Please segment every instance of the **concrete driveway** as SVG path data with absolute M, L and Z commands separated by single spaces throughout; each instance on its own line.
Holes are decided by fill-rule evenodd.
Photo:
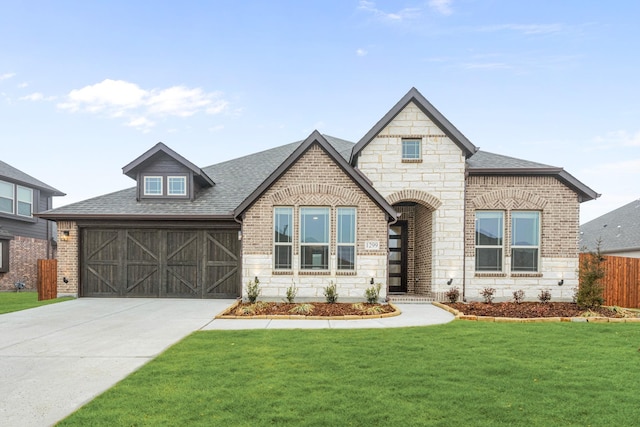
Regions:
M 0 315 L 0 426 L 48 426 L 60 420 L 129 374 L 190 333 L 203 327 L 213 320 L 214 316 L 232 304 L 233 300 L 137 299 L 99 299 L 84 298 L 22 311 Z

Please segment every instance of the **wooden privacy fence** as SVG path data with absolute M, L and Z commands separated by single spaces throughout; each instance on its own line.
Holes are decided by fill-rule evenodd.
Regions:
M 48 300 L 57 298 L 57 259 L 37 259 L 37 282 L 38 300 Z
M 640 308 L 640 258 L 635 258 L 612 256 L 604 256 L 603 267 L 605 271 L 605 276 L 603 280 L 605 305 L 626 307 L 627 308 Z M 580 253 L 580 264 L 582 267 L 583 258 L 590 254 Z

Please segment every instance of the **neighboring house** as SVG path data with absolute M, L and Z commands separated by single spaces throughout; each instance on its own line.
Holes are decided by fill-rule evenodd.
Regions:
M 16 290 L 15 283 L 24 283 L 26 289 L 35 289 L 37 276 L 37 259 L 55 258 L 56 238 L 55 222 L 34 216 L 33 214 L 52 209 L 52 196 L 65 196 L 62 192 L 1 161 L 0 162 L 0 290 Z
M 41 216 L 59 222 L 59 292 L 84 296 L 234 297 L 244 295 L 246 284 L 258 277 L 263 297 L 282 300 L 293 283 L 298 289 L 298 298 L 323 299 L 323 289 L 332 282 L 337 283 L 340 300 L 363 300 L 365 289 L 375 283 L 383 284 L 382 297 L 413 299 L 441 299 L 450 286 L 458 286 L 469 299 L 478 299 L 483 287 L 495 287 L 499 298 L 511 298 L 513 291 L 523 289 L 529 299 L 535 299 L 541 289 L 550 288 L 555 299 L 570 299 L 577 284 L 579 203 L 599 197 L 597 193 L 560 168 L 480 151 L 415 89 L 411 89 L 357 144 L 314 132 L 305 140 L 200 169 L 161 142 L 123 168 L 123 172 L 137 182 L 136 187 L 55 209 Z
M 597 251 L 598 243 L 601 253 L 616 256 L 640 258 L 640 199 L 638 199 L 588 222 L 584 224 L 580 227 L 580 251 L 585 252 Z

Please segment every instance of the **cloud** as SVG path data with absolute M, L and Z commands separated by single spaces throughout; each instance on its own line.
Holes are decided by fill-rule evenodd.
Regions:
M 613 173 L 616 175 L 627 174 L 636 175 L 640 175 L 640 159 L 625 160 L 617 162 L 605 163 L 592 167 L 585 171 L 586 174 L 597 175 L 604 173 Z
M 395 12 L 386 12 L 377 8 L 375 2 L 364 0 L 360 0 L 358 7 L 358 9 L 368 12 L 378 19 L 388 22 L 400 22 L 420 16 L 420 9 L 416 8 L 405 8 Z
M 49 101 L 53 100 L 56 98 L 54 96 L 46 97 L 41 93 L 39 92 L 35 92 L 28 95 L 18 98 L 18 100 L 25 101 L 42 101 L 40 100 Z
M 615 131 L 609 132 L 604 136 L 597 136 L 593 139 L 594 145 L 590 147 L 590 150 L 597 150 L 608 149 L 614 147 L 640 147 L 640 131 L 638 131 L 634 134 L 624 130 L 619 130 Z
M 556 23 L 552 24 L 505 24 L 480 27 L 477 31 L 484 32 L 489 32 L 510 31 L 519 32 L 526 35 L 534 35 L 558 33 L 564 30 L 566 28 L 561 24 Z
M 18 86 L 18 88 L 25 88 L 29 86 L 30 85 L 26 82 L 22 82 L 24 83 L 20 83 Z
M 4 74 L 0 74 L 0 81 L 8 79 L 13 77 L 17 74 L 13 73 L 6 73 Z
M 221 92 L 206 92 L 199 88 L 190 88 L 182 85 L 174 86 L 164 89 L 144 89 L 136 84 L 122 80 L 106 79 L 99 83 L 72 90 L 66 97 L 65 101 L 58 104 L 59 109 L 74 112 L 83 112 L 101 114 L 111 118 L 127 118 L 126 125 L 141 130 L 147 130 L 156 123 L 147 117 L 189 117 L 202 112 L 206 114 L 218 114 L 226 110 L 228 102 L 223 99 Z
M 356 50 L 356 55 L 360 57 L 366 56 L 368 52 L 365 50 L 360 48 Z
M 453 13 L 453 9 L 451 7 L 452 0 L 430 0 L 428 4 L 431 8 L 435 10 L 439 13 L 443 15 L 450 15 Z
M 484 69 L 488 70 L 499 69 L 506 69 L 513 68 L 509 65 L 504 63 L 498 62 L 489 62 L 485 63 L 479 62 L 472 63 L 467 63 L 463 64 L 463 68 L 468 69 Z

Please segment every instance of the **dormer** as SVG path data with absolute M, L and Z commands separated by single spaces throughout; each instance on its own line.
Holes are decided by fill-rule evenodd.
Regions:
M 197 193 L 200 189 L 211 187 L 216 184 L 206 174 L 203 170 L 165 145 L 160 142 L 123 168 L 123 173 L 129 177 L 137 181 L 137 191 L 136 195 L 138 201 L 145 200 L 194 200 Z

